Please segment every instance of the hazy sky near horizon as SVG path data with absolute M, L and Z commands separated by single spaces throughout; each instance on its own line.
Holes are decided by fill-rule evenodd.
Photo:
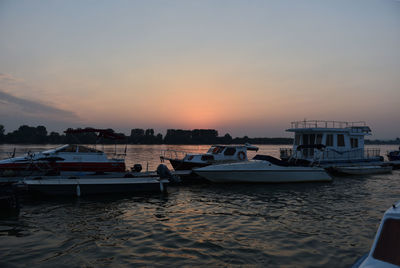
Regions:
M 154 128 L 156 132 L 164 132 L 168 128 L 215 128 L 222 135 L 228 132 L 233 136 L 267 137 L 290 136 L 285 130 L 292 121 L 307 119 L 350 121 L 366 121 L 373 131 L 373 137 L 386 139 L 400 137 L 400 2 L 395 0 L 321 1 L 316 0 L 250 1 L 223 0 L 139 1 L 44 1 L 14 1 L 0 0 L 0 122 L 8 132 L 23 124 L 47 126 L 48 130 L 61 131 L 68 127 L 85 127 L 111 128 L 128 134 L 131 128 Z

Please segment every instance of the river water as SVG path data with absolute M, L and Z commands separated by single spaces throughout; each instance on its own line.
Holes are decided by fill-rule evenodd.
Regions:
M 369 250 L 381 218 L 385 210 L 400 198 L 400 170 L 391 174 L 360 177 L 335 177 L 331 183 L 272 184 L 203 184 L 180 186 L 170 186 L 166 195 L 159 194 L 112 197 L 93 197 L 35 200 L 24 200 L 18 217 L 4 217 L 0 219 L 0 267 L 19 267 L 24 266 L 47 267 L 128 267 L 203 266 L 298 267 L 348 267 L 359 257 Z M 159 157 L 161 149 L 170 149 L 205 152 L 209 146 L 128 145 L 126 162 L 129 167 L 138 162 L 146 169 L 154 170 L 160 162 Z M 0 157 L 4 158 L 15 146 L 17 154 L 28 151 L 40 151 L 54 146 L 32 145 L 27 146 L 0 145 Z M 278 156 L 280 145 L 261 145 L 258 153 Z M 109 153 L 115 152 L 114 146 L 97 147 Z M 373 146 L 380 148 L 382 154 L 396 146 Z M 122 152 L 125 147 L 119 146 L 116 151 Z

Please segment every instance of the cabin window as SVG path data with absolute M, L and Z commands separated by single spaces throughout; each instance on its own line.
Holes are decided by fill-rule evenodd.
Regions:
M 214 156 L 212 155 L 202 155 L 201 158 L 202 161 L 213 161 L 214 160 Z
M 220 146 L 213 148 L 212 153 L 213 154 L 217 154 L 221 153 L 224 149 L 226 147 L 221 147 Z
M 339 147 L 343 147 L 345 146 L 344 135 L 342 134 L 338 134 L 337 137 L 337 146 Z
M 235 154 L 236 150 L 237 149 L 229 147 L 224 151 L 224 155 L 229 156 L 231 156 Z
M 387 219 L 385 221 L 373 254 L 374 258 L 385 262 L 400 266 L 400 255 L 398 251 L 400 247 L 400 220 L 396 219 Z
M 300 134 L 295 134 L 295 145 L 299 145 L 300 144 L 300 140 L 301 136 Z
M 310 134 L 309 137 L 310 141 L 309 139 L 309 144 L 315 144 L 315 134 Z
M 317 134 L 316 140 L 316 144 L 322 144 L 322 136 L 324 135 L 320 134 Z
M 351 143 L 351 148 L 358 148 L 358 139 L 356 138 L 352 138 L 350 139 Z
M 303 134 L 303 140 L 302 144 L 304 145 L 308 145 L 309 143 L 309 135 L 307 134 Z
M 324 145 L 329 146 L 333 146 L 333 134 L 328 134 L 326 137 L 326 144 Z
M 217 147 L 213 146 L 206 152 L 209 153 L 213 153 L 214 150 L 216 150 L 216 148 Z

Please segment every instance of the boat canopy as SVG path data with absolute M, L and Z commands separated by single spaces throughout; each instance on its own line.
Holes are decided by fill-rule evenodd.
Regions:
M 245 145 L 214 145 L 206 152 L 208 153 L 217 154 L 221 153 L 226 149 L 230 149 L 228 150 L 235 149 L 245 149 L 251 151 L 258 151 L 259 148 L 250 144 L 246 143 Z

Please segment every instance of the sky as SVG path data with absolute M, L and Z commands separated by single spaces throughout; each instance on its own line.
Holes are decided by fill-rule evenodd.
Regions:
M 24 123 L 31 126 L 44 125 L 50 131 L 62 131 L 69 127 L 83 127 L 110 128 L 128 134 L 132 128 L 151 128 L 164 134 L 168 128 L 190 129 L 207 128 L 217 129 L 221 136 L 228 132 L 234 137 L 291 137 L 286 131 L 292 121 L 311 120 L 364 121 L 372 128 L 373 138 L 392 139 L 400 136 L 400 0 L 326 0 L 283 0 L 279 1 L 237 0 L 126 1 L 74 0 L 69 1 L 49 0 L 28 1 L 0 0 L 0 122 L 9 133 Z

